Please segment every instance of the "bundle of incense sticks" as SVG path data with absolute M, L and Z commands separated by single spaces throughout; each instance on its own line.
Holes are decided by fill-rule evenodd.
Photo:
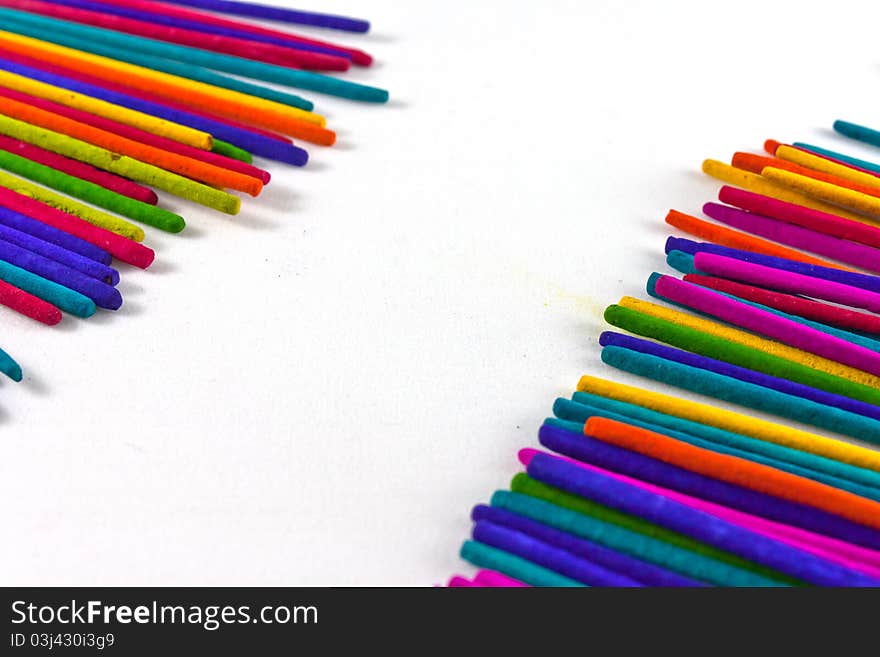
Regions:
M 848 441 L 880 445 L 880 203 L 880 164 L 801 142 L 766 141 L 766 155 L 737 151 L 729 164 L 707 159 L 703 171 L 727 184 L 701 209 L 713 222 L 670 209 L 665 222 L 699 241 L 671 236 L 665 246 L 667 264 L 683 276 L 652 272 L 646 283 L 647 294 L 662 304 L 626 296 L 605 311 L 608 324 L 629 333 L 606 331 L 599 336 L 604 364 L 654 381 L 742 407 L 738 412 L 585 375 L 570 398 L 558 398 L 538 433 L 541 449 L 522 449 L 518 456 L 525 469 L 485 504 L 473 508 L 473 535 L 462 547 L 460 556 L 481 570 L 472 578 L 456 575 L 447 584 L 456 587 L 529 586 L 880 586 L 880 451 Z M 840 120 L 833 125 L 839 134 L 880 147 L 880 132 Z M 839 435 L 837 439 L 784 424 L 788 419 Z M 778 416 L 779 423 L 755 418 L 749 410 Z
M 230 17 L 237 16 L 351 32 L 367 33 L 370 24 L 364 20 L 227 0 L 160 2 L 137 0 L 0 0 L 0 305 L 49 326 L 59 323 L 65 313 L 84 318 L 123 306 L 115 260 L 141 268 L 149 268 L 156 255 L 146 244 L 151 229 L 179 233 L 187 228 L 184 217 L 163 207 L 162 197 L 168 194 L 231 216 L 241 211 L 240 192 L 255 198 L 270 181 L 271 175 L 258 158 L 300 167 L 308 165 L 308 152 L 300 142 L 331 147 L 337 138 L 313 101 L 298 94 L 303 91 L 370 103 L 387 103 L 388 91 L 325 74 L 371 65 L 372 57 L 361 50 Z M 22 368 L 0 349 L 0 371 L 19 382 Z

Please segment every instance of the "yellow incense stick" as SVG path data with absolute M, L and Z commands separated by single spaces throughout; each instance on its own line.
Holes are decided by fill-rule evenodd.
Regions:
M 865 216 L 849 211 L 798 192 L 753 173 L 732 166 L 716 160 L 708 159 L 703 162 L 702 169 L 706 174 L 728 184 L 783 201 L 799 205 L 863 223 L 870 223 Z
M 844 164 L 837 163 L 830 160 L 787 145 L 779 145 L 775 153 L 776 157 L 817 171 L 836 176 L 836 177 L 868 187 L 877 188 L 880 192 L 880 179 L 876 176 Z
M 237 214 L 240 208 L 240 199 L 233 195 L 124 155 L 118 154 L 71 137 L 8 117 L 0 113 L 0 133 L 8 136 L 122 176 L 166 191 L 175 195 L 229 214 Z
M 18 177 L 0 171 L 0 186 L 34 199 L 64 212 L 74 215 L 87 222 L 138 242 L 143 241 L 145 232 L 138 226 L 122 219 L 96 209 Z
M 796 173 L 772 167 L 764 167 L 761 175 L 768 180 L 805 194 L 811 197 L 850 209 L 871 217 L 880 218 L 880 198 Z
M 632 297 L 623 297 L 618 305 L 640 312 L 746 346 L 858 383 L 876 388 L 880 387 L 880 377 L 799 349 L 712 321 L 694 316 L 646 301 Z
M 101 56 L 13 33 L 0 30 L 0 40 L 7 48 L 28 56 L 40 55 L 48 61 L 65 64 L 75 63 L 83 69 L 105 77 L 109 74 L 118 78 L 142 83 L 147 90 L 159 86 L 176 88 L 181 99 L 189 98 L 196 92 L 203 96 L 210 96 L 217 104 L 216 111 L 234 104 L 237 108 L 234 114 L 245 120 L 249 117 L 255 122 L 271 129 L 277 129 L 288 134 L 295 134 L 295 124 L 305 123 L 320 127 L 326 126 L 326 118 L 318 114 L 231 90 L 225 89 Z M 210 109 L 203 103 L 199 103 L 204 109 Z
M 818 455 L 833 459 L 856 466 L 880 472 L 880 452 L 853 445 L 837 440 L 708 405 L 690 401 L 590 376 L 583 376 L 579 382 L 576 390 L 620 401 L 630 403 L 659 412 Z
M 86 112 L 152 133 L 203 150 L 211 150 L 214 141 L 210 134 L 98 99 L 12 73 L 0 70 L 0 86 Z

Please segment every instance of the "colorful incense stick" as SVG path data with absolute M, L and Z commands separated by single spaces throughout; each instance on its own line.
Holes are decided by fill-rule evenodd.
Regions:
M 59 210 L 30 196 L 32 192 L 27 186 L 23 188 L 24 194 L 17 193 L 0 185 L 0 206 L 18 213 L 79 238 L 102 249 L 121 261 L 142 268 L 148 267 L 153 261 L 155 257 L 153 250 L 129 238 L 96 225 L 74 214 Z
M 538 480 L 617 509 L 625 510 L 672 528 L 684 534 L 733 552 L 810 583 L 831 586 L 877 586 L 877 581 L 864 575 L 720 519 L 704 512 L 594 472 L 586 471 L 559 459 L 539 454 L 533 458 L 528 467 L 529 474 Z
M 274 21 L 360 33 L 369 32 L 370 24 L 366 20 L 279 7 L 234 0 L 167 0 L 169 2 L 225 14 L 258 18 Z
M 143 229 L 118 217 L 96 210 L 91 207 L 12 175 L 0 172 L 0 186 L 16 193 L 28 196 L 42 203 L 78 217 L 94 225 L 105 229 L 135 241 L 143 241 L 144 237 Z M 3 118 L 0 114 L 0 127 L 3 123 Z
M 639 333 L 647 337 L 653 337 L 686 349 L 686 344 L 677 344 L 672 341 L 685 337 L 699 337 L 694 331 L 724 341 L 710 345 L 704 341 L 703 345 L 713 349 L 713 353 L 701 353 L 719 358 L 730 344 L 739 345 L 735 350 L 735 358 L 742 359 L 754 355 L 750 361 L 753 368 L 765 371 L 767 366 L 778 367 L 783 365 L 779 359 L 802 366 L 801 368 L 787 367 L 787 373 L 798 377 L 793 380 L 872 403 L 877 400 L 880 378 L 865 372 L 775 341 L 760 337 L 739 329 L 630 297 L 623 297 L 619 303 L 606 309 L 605 318 L 610 324 L 635 332 L 632 327 L 620 324 L 621 320 L 629 322 L 646 318 L 651 320 L 640 322 L 642 327 L 657 334 Z M 686 334 L 673 329 L 670 324 L 689 330 Z M 804 371 L 804 367 L 814 371 L 814 377 Z M 738 347 L 748 348 L 748 352 Z
M 59 155 L 24 142 L 0 135 L 0 149 L 10 153 L 43 165 L 76 178 L 96 184 L 112 192 L 152 205 L 156 205 L 158 201 L 157 195 L 149 188 L 139 185 L 119 176 L 101 170 L 81 162 Z
M 793 322 L 876 352 L 880 354 L 880 340 L 842 329 L 826 324 L 817 322 L 748 300 L 741 298 L 736 295 L 725 292 L 720 292 L 721 295 L 735 301 Z M 710 313 L 704 312 L 691 308 L 688 304 L 679 302 L 658 292 L 655 285 L 664 276 L 655 272 L 650 275 L 646 288 L 650 295 L 670 302 L 680 307 L 690 309 L 706 317 L 713 317 Z M 696 276 L 700 274 L 687 274 L 684 278 Z M 686 281 L 689 285 L 692 281 Z
M 873 450 L 804 431 L 700 403 L 687 401 L 666 395 L 589 376 L 582 376 L 577 386 L 578 392 L 585 392 L 621 401 L 633 403 L 653 410 L 744 435 L 813 453 L 856 466 L 880 472 L 880 454 Z
M 674 210 L 670 210 L 665 219 L 666 223 L 694 236 L 708 240 L 716 244 L 743 250 L 815 264 L 833 268 L 841 266 L 779 245 L 744 233 L 726 228 Z
M 880 312 L 880 293 L 830 280 L 761 265 L 737 259 L 705 252 L 698 252 L 694 257 L 694 263 L 698 271 L 776 290 L 801 294 L 875 312 Z
M 187 65 L 170 66 L 147 56 L 135 56 L 128 52 L 124 58 L 144 64 L 140 65 L 112 59 L 115 50 L 97 44 L 90 46 L 89 50 L 108 54 L 108 56 L 76 50 L 77 39 L 57 39 L 71 43 L 70 47 L 0 30 L 0 46 L 16 53 L 70 68 L 87 69 L 89 75 L 112 80 L 125 79 L 128 84 L 134 84 L 158 95 L 263 127 L 324 145 L 333 145 L 336 135 L 320 126 L 324 118 L 276 101 L 224 88 L 219 86 L 163 72 L 163 69 L 174 70 Z M 221 82 L 209 76 L 211 82 Z M 197 75 L 187 69 L 188 75 Z
M 773 240 L 782 243 L 832 258 L 869 271 L 880 272 L 880 249 L 821 234 L 814 231 L 771 219 L 760 215 L 712 203 L 706 203 L 703 212 L 724 223 Z
M 512 530 L 507 527 L 484 520 L 479 520 L 475 523 L 472 533 L 474 540 L 518 556 L 538 565 L 542 566 L 588 586 L 639 587 L 644 585 L 629 577 L 601 567 L 568 551 L 542 541 L 530 535 Z
M 880 292 L 880 277 L 856 272 L 824 267 L 772 256 L 767 256 L 707 243 L 699 243 L 679 238 L 670 237 L 667 241 L 666 248 L 667 253 L 676 250 L 695 255 L 700 252 L 740 260 L 744 262 L 818 279 L 827 280 L 876 292 Z
M 31 294 L 57 307 L 61 310 L 82 318 L 89 317 L 96 312 L 96 305 L 90 298 L 64 286 L 44 278 L 0 259 L 0 279 L 11 285 Z
M 602 346 L 620 347 L 640 352 L 737 379 L 744 382 L 797 397 L 880 421 L 880 407 L 863 402 L 753 370 L 653 342 L 613 332 L 605 331 L 600 336 L 599 341 Z
M 183 157 L 179 162 L 189 162 L 196 160 L 238 174 L 245 177 L 232 176 L 225 181 L 227 187 L 250 193 L 254 195 L 258 193 L 263 185 L 270 181 L 270 174 L 264 170 L 238 160 L 219 155 L 211 151 L 203 150 L 101 117 L 55 103 L 10 90 L 0 86 L 0 96 L 12 99 L 116 135 Z M 259 185 L 245 179 L 252 178 L 258 181 Z M 216 176 L 219 172 L 215 169 L 209 169 Z
M 64 265 L 105 283 L 115 286 L 119 281 L 119 275 L 118 271 L 106 265 L 64 248 L 58 245 L 0 223 L 0 241 L 9 243 L 53 261 Z
M 24 158 L 6 151 L 0 151 L 0 168 L 97 206 L 137 221 L 155 226 L 164 225 L 174 226 L 183 223 L 182 217 L 161 208 L 120 195 L 87 181 L 77 179 L 51 167 Z
M 594 516 L 595 505 L 589 501 L 549 487 L 520 473 L 511 483 L 512 492 L 498 491 L 492 495 L 492 507 L 500 508 L 580 537 L 595 541 L 609 548 L 667 569 L 696 580 L 722 586 L 785 586 L 784 578 L 745 569 L 747 563 L 734 556 L 682 537 L 677 538 L 661 527 L 656 528 L 659 538 L 604 519 L 599 516 L 617 516 L 617 512 L 610 509 Z M 634 518 L 634 524 L 641 527 L 646 524 Z M 689 550 L 684 545 L 695 547 Z
M 90 9 L 107 12 L 171 26 L 197 30 L 202 32 L 236 37 L 259 42 L 276 44 L 309 51 L 345 56 L 351 59 L 354 65 L 369 66 L 372 62 L 372 56 L 361 50 L 277 30 L 247 22 L 232 20 L 211 14 L 191 10 L 152 0 L 101 0 L 91 4 Z M 79 6 L 82 0 L 72 1 L 64 0 L 64 4 Z
M 262 191 L 263 183 L 258 179 L 145 144 L 41 108 L 37 106 L 11 99 L 5 95 L 3 105 L 3 115 L 60 134 L 66 138 L 72 138 L 160 168 L 167 172 L 182 175 L 215 187 L 232 189 L 256 196 Z
M 843 164 L 847 164 L 858 169 L 876 174 L 880 174 L 880 165 L 861 159 L 853 157 L 813 145 L 800 142 L 794 142 L 792 146 L 838 162 Z
M 60 132 L 38 126 L 0 114 L 0 133 L 27 142 L 100 168 L 164 190 L 170 193 L 228 214 L 237 214 L 240 208 L 240 199 L 223 191 L 168 171 L 158 166 L 124 155 L 120 155 L 106 148 L 75 138 L 69 137 Z M 147 210 L 144 217 L 156 221 L 155 226 L 169 232 L 180 232 L 185 226 L 183 219 L 169 217 Z
M 729 294 L 792 314 L 826 324 L 857 332 L 880 334 L 880 317 L 872 314 L 855 311 L 801 297 L 773 291 L 716 277 L 705 276 L 697 274 L 686 274 L 684 280 Z
M 801 477 L 743 459 L 717 453 L 685 443 L 663 435 L 604 418 L 591 418 L 585 425 L 585 434 L 627 450 L 634 451 L 651 458 L 660 458 L 665 462 L 708 477 L 776 498 L 818 510 L 853 523 L 857 526 L 874 530 L 875 538 L 880 538 L 880 503 Z
M 703 500 L 685 495 L 582 462 L 567 456 L 554 455 L 558 458 L 582 468 L 657 494 L 709 514 L 768 537 L 772 538 L 830 561 L 873 577 L 880 576 L 880 552 L 874 551 L 787 525 L 777 523 Z M 535 455 L 542 453 L 538 450 L 524 449 L 519 452 L 520 461 L 527 466 Z
M 0 86 L 98 116 L 185 144 L 204 150 L 210 150 L 213 141 L 211 135 L 197 130 L 118 105 L 60 88 L 7 71 L 0 71 Z
M 350 66 L 350 58 L 297 50 L 280 46 L 238 39 L 232 37 L 206 34 L 198 31 L 169 27 L 100 12 L 90 11 L 37 0 L 0 0 L 0 5 L 45 16 L 187 46 L 282 66 L 318 71 L 346 71 Z
M 554 528 L 498 507 L 479 505 L 473 509 L 471 516 L 475 522 L 487 521 L 533 537 L 577 555 L 612 571 L 625 574 L 637 581 L 651 586 L 694 587 L 705 586 L 701 582 L 609 548 L 597 543 Z
M 80 80 L 89 78 L 68 69 L 63 69 L 68 77 L 9 60 L 0 58 L 0 69 L 16 71 L 66 89 L 79 92 L 116 103 L 121 104 L 192 127 L 204 130 L 244 147 L 255 154 L 272 159 L 300 166 L 304 165 L 308 160 L 307 152 L 293 145 L 222 123 L 193 113 L 170 107 L 126 93 L 96 86 L 97 79 L 84 82 Z M 7 57 L 7 53 L 0 48 L 0 56 Z M 35 63 L 29 58 L 18 58 L 27 59 L 29 63 Z
M 703 162 L 702 169 L 704 173 L 725 183 L 783 201 L 799 205 L 856 221 L 866 221 L 866 217 L 812 197 L 794 190 L 781 184 L 776 183 L 760 175 L 736 168 L 719 161 L 710 159 Z
M 659 295 L 676 303 L 752 332 L 772 338 L 780 342 L 871 373 L 880 377 L 880 353 L 804 324 L 761 309 L 726 295 L 668 276 L 660 276 L 655 285 Z M 698 253 L 694 261 L 706 254 Z
M 880 229 L 865 223 L 850 221 L 831 214 L 825 213 L 725 185 L 718 193 L 719 200 L 737 208 L 836 237 L 880 248 Z
M 553 412 L 556 417 L 544 421 L 552 424 L 557 418 L 566 424 L 572 422 L 577 425 L 576 431 L 582 434 L 585 422 L 592 416 L 610 417 L 722 453 L 748 454 L 751 460 L 773 463 L 776 468 L 816 478 L 821 474 L 823 482 L 833 480 L 855 483 L 861 489 L 874 495 L 880 488 L 880 473 L 806 451 L 722 429 L 647 408 L 632 402 L 625 402 L 584 392 L 575 392 L 570 399 L 559 398 L 554 401 Z
M 877 444 L 880 443 L 880 422 L 863 416 L 808 400 L 789 394 L 771 390 L 726 376 L 669 360 L 659 356 L 615 346 L 609 346 L 602 350 L 602 361 L 613 367 L 657 381 L 760 411 L 813 425 L 817 427 Z M 832 482 L 834 486 L 843 487 L 839 482 Z
M 115 310 L 122 306 L 122 298 L 120 292 L 114 287 L 59 262 L 55 261 L 6 241 L 0 239 L 0 258 L 7 263 L 13 265 L 86 296 L 98 306 L 106 309 Z
M 61 311 L 53 305 L 0 279 L 0 304 L 5 306 L 25 316 L 49 326 L 57 325 L 62 319 Z
M 110 253 L 103 249 L 66 231 L 55 227 L 3 206 L 0 201 L 0 224 L 51 243 L 105 265 L 109 265 L 112 259 Z
M 4 26 L 9 31 L 23 33 L 63 45 L 70 45 L 75 39 L 81 49 L 98 54 L 108 52 L 107 47 L 112 48 L 115 57 L 124 61 L 140 58 L 130 56 L 133 52 L 144 53 L 148 56 L 189 63 L 232 74 L 290 87 L 308 90 L 357 101 L 376 103 L 386 103 L 390 94 L 385 90 L 312 72 L 302 71 L 160 41 L 44 17 L 9 9 L 0 9 L 0 18 L 5 19 Z
M 476 566 L 496 570 L 533 586 L 568 587 L 583 587 L 581 583 L 519 557 L 477 541 L 466 541 L 462 546 L 460 553 L 462 558 Z
M 183 99 L 192 100 L 192 94 L 186 94 L 186 85 L 197 87 L 206 93 L 213 93 L 218 100 L 224 97 L 230 97 L 253 106 L 267 107 L 277 105 L 287 113 L 285 108 L 291 110 L 290 117 L 299 116 L 307 122 L 321 123 L 323 118 L 310 114 L 314 103 L 295 95 L 221 74 L 199 66 L 134 52 L 117 53 L 112 47 L 97 43 L 91 45 L 88 50 L 81 48 L 77 38 L 58 33 L 53 40 L 53 32 L 14 22 L 9 25 L 10 31 L 0 34 L 4 48 L 26 55 L 38 58 L 42 56 L 56 64 L 68 63 L 74 66 L 87 63 L 91 65 L 91 74 L 113 78 L 110 72 L 124 69 L 131 81 L 140 83 L 149 80 L 156 86 L 174 85 L 178 87 Z
M 870 476 L 871 472 L 836 463 L 829 459 L 772 444 L 762 444 L 758 440 L 709 427 L 700 427 L 691 422 L 668 416 L 659 425 L 650 421 L 656 413 L 630 404 L 598 399 L 594 396 L 587 400 L 579 394 L 571 400 L 557 399 L 554 403 L 554 414 L 558 417 L 545 420 L 546 424 L 576 431 L 582 434 L 584 423 L 591 417 L 603 417 L 622 422 L 671 437 L 693 445 L 719 453 L 742 458 L 845 490 L 867 498 L 880 501 L 880 487 Z
M 15 360 L 7 353 L 0 348 L 0 371 L 14 381 L 19 382 L 22 380 L 22 372 L 21 368 Z
M 480 570 L 474 577 L 474 582 L 482 586 L 516 588 L 528 586 L 522 582 L 506 576 L 496 571 L 486 570 Z

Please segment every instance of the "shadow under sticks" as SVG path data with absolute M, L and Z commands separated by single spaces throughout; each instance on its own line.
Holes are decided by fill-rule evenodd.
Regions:
M 51 391 L 51 389 L 39 374 L 34 374 L 32 370 L 29 368 L 24 371 L 24 376 L 21 385 L 25 387 L 28 391 L 40 397 L 48 396 Z
M 157 274 L 159 275 L 173 273 L 179 269 L 176 265 L 167 259 L 160 258 L 158 253 L 154 261 L 145 271 L 151 274 Z M 140 268 L 130 267 L 131 271 L 138 270 Z
M 308 175 L 309 173 L 324 172 L 330 168 L 326 161 L 310 159 L 308 163 L 303 167 L 300 168 L 301 172 Z
M 260 210 L 267 210 L 279 212 L 287 212 L 296 211 L 299 202 L 298 195 L 289 187 L 279 185 L 275 186 L 268 186 L 255 203 L 240 215 L 240 221 L 250 226 L 260 226 L 263 222 L 270 226 L 275 225 L 260 218 L 264 215 Z
M 396 110 L 401 109 L 409 109 L 412 105 L 409 101 L 403 100 L 393 96 L 391 96 L 389 100 L 384 107 Z
M 144 315 L 145 308 L 142 304 L 130 300 L 129 292 L 135 295 L 139 292 L 143 292 L 143 288 L 136 286 L 135 290 L 130 290 L 123 294 L 123 304 L 117 311 L 100 308 L 89 318 L 81 318 L 66 312 L 62 312 L 62 319 L 57 325 L 50 327 L 52 331 L 69 334 L 88 329 L 88 325 L 108 325 L 126 318 Z
M 358 47 L 367 50 L 371 43 L 384 44 L 394 44 L 399 42 L 399 36 L 386 33 L 377 33 L 371 32 L 361 35 L 345 35 L 355 44 L 359 44 Z M 374 68 L 380 62 L 374 61 L 369 68 Z M 358 39 L 364 39 L 361 45 Z

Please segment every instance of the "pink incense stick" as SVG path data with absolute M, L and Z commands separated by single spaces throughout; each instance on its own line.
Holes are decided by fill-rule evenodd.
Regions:
M 702 252 L 697 252 L 694 257 L 695 268 L 703 273 L 718 276 L 780 291 L 803 295 L 880 313 L 880 295 L 865 289 L 810 276 L 750 263 L 740 260 Z
M 477 584 L 488 587 L 499 587 L 512 588 L 529 587 L 529 585 L 496 571 L 490 570 L 480 570 L 475 576 L 473 581 Z
M 828 155 L 814 152 L 808 149 L 792 144 L 784 144 L 775 140 L 766 140 L 764 145 L 765 151 L 772 155 L 776 155 L 777 148 L 784 145 L 788 147 L 825 160 L 836 163 L 859 172 L 868 174 L 878 178 L 880 176 L 877 172 L 858 166 L 852 163 L 837 159 Z
M 880 273 L 880 250 L 866 245 L 827 235 L 805 228 L 774 219 L 758 214 L 714 203 L 706 203 L 703 207 L 704 214 L 720 222 L 769 239 L 776 242 L 828 257 L 873 272 Z
M 182 104 L 174 102 L 135 87 L 128 86 L 121 82 L 112 82 L 83 73 L 77 70 L 49 63 L 44 61 L 19 54 L 5 49 L 0 44 L 0 58 L 20 65 L 42 70 L 48 73 L 61 76 L 119 93 L 126 94 L 130 96 L 198 116 L 242 130 L 290 144 L 292 140 L 287 137 L 208 112 Z
M 858 369 L 880 376 L 880 353 L 805 325 L 755 307 L 709 289 L 669 276 L 661 276 L 656 282 L 656 291 L 661 297 L 755 333 L 769 337 L 786 344 Z M 698 263 L 697 268 L 704 271 Z
M 348 71 L 350 64 L 349 58 L 286 48 L 275 45 L 173 27 L 36 0 L 0 0 L 2 6 L 60 19 L 159 40 L 288 67 L 319 71 Z
M 457 575 L 450 578 L 447 584 L 447 587 L 452 588 L 462 588 L 479 587 L 479 585 L 472 581 L 467 579 L 462 576 Z
M 718 195 L 720 202 L 751 212 L 828 235 L 880 248 L 880 228 L 795 204 L 782 201 L 744 190 L 724 185 Z
M 271 178 L 269 173 L 252 165 L 208 151 L 199 149 L 161 136 L 86 112 L 0 86 L 0 97 L 10 98 L 18 101 L 124 137 L 135 141 L 201 161 L 260 180 L 263 184 L 267 184 Z
M 124 196 L 155 206 L 159 199 L 153 190 L 111 173 L 103 171 L 89 165 L 46 150 L 36 146 L 5 136 L 0 135 L 0 149 L 57 170 L 79 179 L 87 181 Z

